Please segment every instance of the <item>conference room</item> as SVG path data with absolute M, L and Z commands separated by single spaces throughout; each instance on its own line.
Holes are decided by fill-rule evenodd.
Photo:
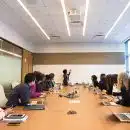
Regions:
M 71 130 L 69 129 L 82 130 L 92 129 L 101 130 L 123 130 L 130 129 L 130 79 L 129 75 L 130 71 L 130 20 L 129 16 L 130 12 L 130 0 L 0 0 L 0 129 L 9 130 L 13 130 L 17 129 L 22 130 L 33 130 L 38 129 Z

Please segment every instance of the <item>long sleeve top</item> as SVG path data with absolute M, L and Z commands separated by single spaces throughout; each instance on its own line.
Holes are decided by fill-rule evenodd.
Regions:
M 27 84 L 21 84 L 19 85 L 14 88 L 9 96 L 8 103 L 7 101 L 6 105 L 11 107 L 12 106 L 23 106 L 28 104 L 30 99 L 30 86 Z
M 0 108 L 0 120 L 2 120 L 6 114 L 5 114 L 4 110 Z
M 41 95 L 41 93 L 40 92 L 36 92 L 36 84 L 30 87 L 30 97 L 33 98 L 40 97 Z

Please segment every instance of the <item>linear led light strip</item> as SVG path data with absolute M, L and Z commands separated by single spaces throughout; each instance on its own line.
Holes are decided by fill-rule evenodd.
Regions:
M 105 36 L 105 40 L 107 38 L 115 27 L 123 16 L 130 6 L 130 1 L 129 1 L 125 8 L 119 16 L 113 25 L 110 29 Z
M 9 51 L 8 51 L 1 49 L 0 50 L 0 51 L 14 56 L 17 57 L 21 58 L 22 56 Z
M 61 0 L 61 3 L 64 15 L 66 25 L 69 37 L 70 35 L 71 37 L 69 24 L 67 13 L 65 6 L 64 0 Z
M 37 26 L 47 38 L 49 41 L 50 39 L 50 38 L 44 30 L 40 25 L 38 22 L 33 16 L 27 8 L 22 2 L 21 0 L 17 0 L 17 1 L 20 5 L 30 17 L 34 22 Z
M 84 19 L 83 32 L 83 36 L 85 36 L 85 33 L 87 21 L 88 12 L 89 4 L 89 0 L 86 0 L 86 1 L 85 14 Z

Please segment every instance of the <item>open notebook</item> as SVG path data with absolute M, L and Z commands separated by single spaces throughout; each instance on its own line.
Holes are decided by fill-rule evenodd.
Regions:
M 102 101 L 102 104 L 106 106 L 116 106 L 118 105 L 114 102 L 112 102 Z
M 129 122 L 130 124 L 130 113 L 112 113 L 122 122 Z

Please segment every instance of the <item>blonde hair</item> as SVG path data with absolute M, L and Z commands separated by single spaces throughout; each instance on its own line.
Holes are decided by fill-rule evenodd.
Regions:
M 120 73 L 118 76 L 117 82 L 117 86 L 120 90 L 124 85 L 124 83 L 127 79 L 128 81 L 128 74 L 124 72 Z

